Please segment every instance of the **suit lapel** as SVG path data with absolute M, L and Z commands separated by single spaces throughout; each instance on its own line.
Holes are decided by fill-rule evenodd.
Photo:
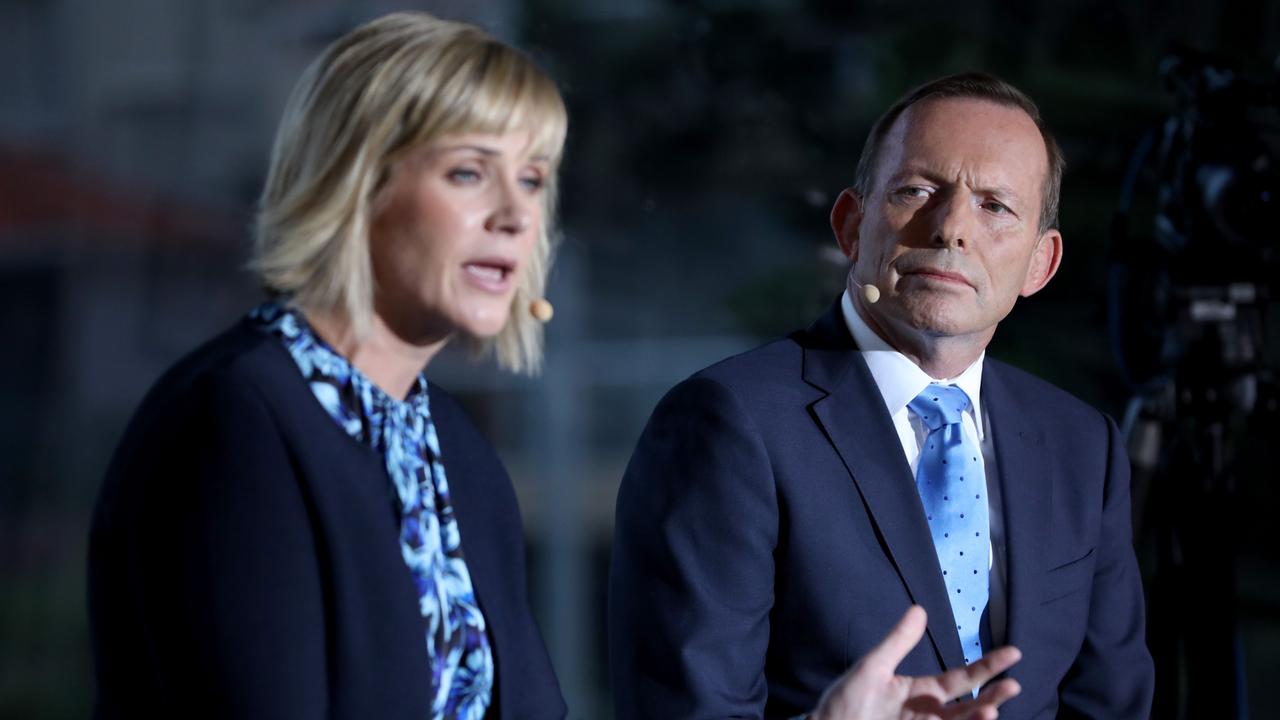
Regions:
M 1053 514 L 1053 474 L 1038 459 L 1045 440 L 1043 430 L 1008 387 L 998 364 L 989 361 L 984 368 L 983 401 L 990 421 L 1003 507 L 1005 553 L 1007 564 L 1007 643 L 1021 645 L 1034 624 L 1039 601 L 1037 590 L 1043 571 Z M 1010 674 L 1018 677 L 1019 667 L 1015 665 Z
M 867 367 L 851 339 L 837 302 L 815 325 L 797 338 L 804 349 L 804 380 L 828 394 L 810 406 L 816 422 L 841 457 L 864 502 L 889 557 L 914 603 L 924 606 L 929 616 L 927 633 L 937 659 L 942 667 L 962 667 L 963 656 L 933 543 L 919 496 L 895 429 Z

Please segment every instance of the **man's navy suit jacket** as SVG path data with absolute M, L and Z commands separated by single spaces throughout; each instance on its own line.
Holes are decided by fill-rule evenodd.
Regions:
M 838 303 L 808 330 L 716 364 L 678 385 L 659 403 L 638 444 L 619 491 L 610 583 L 609 629 L 611 673 L 619 718 L 783 718 L 813 710 L 823 690 L 879 641 L 913 602 L 928 610 L 928 632 L 899 667 L 900 674 L 929 675 L 964 664 L 941 571 L 913 477 L 882 398 L 846 327 Z M 1131 541 L 1128 465 L 1117 428 L 1108 418 L 1065 392 L 990 358 L 983 364 L 982 405 L 990 420 L 1000 490 L 1007 565 L 1007 642 L 1021 648 L 1024 658 L 1008 673 L 1022 685 L 1022 694 L 1001 708 L 1001 718 L 1144 718 L 1149 712 L 1154 670 L 1144 642 L 1144 602 Z
M 160 380 L 139 409 L 113 459 L 99 499 L 90 545 L 90 612 L 98 685 L 96 717 L 325 718 L 429 718 L 433 686 L 417 592 L 400 552 L 398 522 L 382 457 L 339 427 L 317 401 L 281 342 L 244 322 L 193 353 Z M 488 718 L 563 718 L 566 712 L 547 654 L 527 603 L 521 521 L 510 481 L 495 453 L 453 400 L 432 384 L 428 400 L 439 437 L 464 555 L 493 649 L 498 681 Z

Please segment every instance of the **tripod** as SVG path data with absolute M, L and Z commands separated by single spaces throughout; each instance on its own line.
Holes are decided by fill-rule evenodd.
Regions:
M 1148 643 L 1155 660 L 1157 683 L 1153 718 L 1232 718 L 1244 720 L 1247 710 L 1236 589 L 1237 529 L 1238 507 L 1236 449 L 1254 413 L 1260 393 L 1273 393 L 1275 388 L 1263 370 L 1265 286 L 1236 284 L 1224 287 L 1197 287 L 1176 292 L 1179 320 L 1176 329 L 1186 348 L 1168 381 L 1135 398 L 1127 422 L 1134 460 L 1135 535 L 1144 556 L 1148 579 Z

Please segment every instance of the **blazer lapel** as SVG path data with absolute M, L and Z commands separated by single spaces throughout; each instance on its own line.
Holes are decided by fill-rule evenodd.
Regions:
M 965 665 L 947 594 L 919 495 L 895 429 L 868 368 L 851 339 L 838 302 L 798 340 L 804 349 L 803 377 L 805 381 L 828 394 L 810 406 L 816 422 L 840 455 L 854 482 L 881 537 L 886 551 L 914 603 L 922 605 L 928 613 L 928 636 L 940 666 L 951 668 Z
M 984 368 L 983 387 L 983 403 L 990 421 L 1003 507 L 1005 556 L 1007 563 L 1007 644 L 1022 645 L 1035 621 L 1039 600 L 1037 589 L 1043 566 L 1053 514 L 1053 473 L 1037 460 L 1045 440 L 1043 431 L 1007 386 L 998 365 L 988 362 Z M 1018 678 L 1019 667 L 1015 665 L 1010 674 Z

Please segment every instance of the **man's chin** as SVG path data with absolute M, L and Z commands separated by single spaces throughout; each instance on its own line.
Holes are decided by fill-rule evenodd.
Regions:
M 963 334 L 973 331 L 971 318 L 960 308 L 954 307 L 955 303 L 938 300 L 927 300 L 900 304 L 898 315 L 900 321 L 917 332 L 940 336 Z

